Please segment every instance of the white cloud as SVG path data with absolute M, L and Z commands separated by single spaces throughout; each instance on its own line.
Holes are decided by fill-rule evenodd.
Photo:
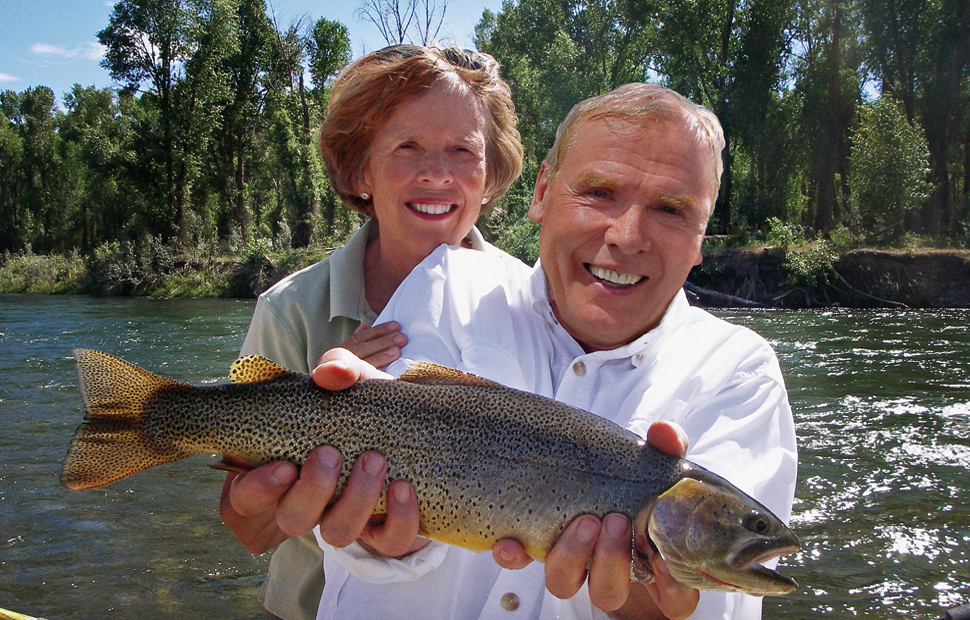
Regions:
M 90 42 L 79 46 L 79 52 L 82 57 L 89 60 L 100 60 L 104 55 L 105 51 L 105 47 L 99 43 Z
M 20 81 L 20 79 L 16 77 L 4 73 L 0 73 L 0 83 L 5 82 L 13 82 Z
M 31 51 L 36 54 L 61 56 L 66 57 L 70 57 L 71 53 L 63 47 L 50 45 L 42 43 L 36 43 L 32 46 Z
M 91 42 L 78 45 L 72 49 L 68 49 L 64 47 L 42 43 L 35 43 L 31 49 L 32 53 L 48 56 L 58 56 L 66 58 L 71 58 L 78 57 L 89 60 L 100 60 L 104 54 L 104 47 L 98 43 Z

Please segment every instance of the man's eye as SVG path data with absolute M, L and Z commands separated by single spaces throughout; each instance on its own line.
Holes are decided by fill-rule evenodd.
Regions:
M 591 195 L 597 198 L 604 199 L 608 198 L 609 194 L 607 190 L 596 188 L 598 189 L 593 189 L 589 191 L 590 195 Z

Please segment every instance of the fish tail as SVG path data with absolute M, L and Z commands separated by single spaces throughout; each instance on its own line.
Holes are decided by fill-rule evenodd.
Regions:
M 143 424 L 146 408 L 153 395 L 163 388 L 183 386 L 181 384 L 155 375 L 109 354 L 87 349 L 74 349 L 80 387 L 85 410 L 85 418 L 72 439 L 61 473 L 61 483 L 71 490 L 86 489 L 106 485 L 154 466 L 175 461 L 188 456 L 186 452 L 150 441 Z

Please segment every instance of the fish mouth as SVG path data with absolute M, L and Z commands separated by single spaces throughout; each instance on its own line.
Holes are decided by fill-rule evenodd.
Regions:
M 759 553 L 765 546 L 764 542 L 754 542 L 743 548 L 736 554 L 730 564 L 738 573 L 753 576 L 760 576 L 763 583 L 774 583 L 773 589 L 777 591 L 765 594 L 786 593 L 793 591 L 797 588 L 797 583 L 791 578 L 765 566 L 763 564 L 775 558 L 796 552 L 800 548 L 798 544 L 792 544 L 778 547 Z M 727 582 L 698 569 L 694 569 L 701 574 L 711 580 L 721 584 L 744 590 L 746 585 Z
M 457 208 L 457 204 L 453 203 L 433 203 L 409 202 L 405 204 L 414 211 L 427 215 L 438 216 L 446 214 L 452 210 Z
M 687 563 L 681 559 L 673 556 L 664 557 L 667 568 L 677 581 L 696 589 L 736 590 L 756 596 L 777 595 L 787 594 L 798 588 L 795 580 L 763 565 L 774 558 L 799 551 L 799 545 L 793 544 L 764 551 L 764 542 L 754 542 L 741 549 L 726 565 L 727 570 L 710 571 Z M 649 545 L 653 551 L 657 552 L 656 544 L 649 537 L 642 541 L 635 541 L 632 557 L 631 577 L 644 584 L 652 583 L 654 577 L 649 565 L 650 561 L 644 546 Z M 720 587 L 708 587 L 713 583 Z
M 620 272 L 613 269 L 600 266 L 585 262 L 584 266 L 591 275 L 598 281 L 612 288 L 625 288 L 633 286 L 646 279 L 644 276 L 631 273 Z

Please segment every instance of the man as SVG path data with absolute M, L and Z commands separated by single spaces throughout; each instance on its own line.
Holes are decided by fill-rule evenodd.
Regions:
M 786 521 L 791 513 L 797 460 L 791 411 L 776 358 L 764 339 L 688 306 L 682 287 L 691 268 L 701 262 L 701 245 L 719 185 L 723 139 L 716 117 L 668 89 L 635 83 L 577 105 L 565 120 L 538 177 L 529 217 L 540 224 L 540 261 L 533 270 L 507 257 L 480 257 L 457 249 L 439 248 L 408 277 L 381 316 L 398 321 L 410 338 L 404 356 L 449 365 L 579 406 L 645 435 L 652 422 L 663 419 L 682 425 L 690 440 L 689 458 L 734 482 Z M 417 538 L 417 506 L 410 486 L 398 480 L 389 487 L 388 518 L 383 530 L 366 529 L 363 521 L 384 484 L 380 456 L 365 455 L 356 465 L 350 494 L 324 514 L 332 483 L 322 470 L 304 467 L 305 487 L 320 487 L 315 498 L 300 490 L 281 502 L 277 517 L 294 534 L 319 520 L 327 578 L 318 618 L 397 616 L 489 617 L 511 607 L 522 617 L 594 618 L 608 610 L 618 617 L 724 617 L 759 618 L 761 600 L 736 594 L 691 591 L 665 578 L 662 567 L 652 590 L 629 581 L 630 523 L 620 515 L 577 517 L 557 544 L 544 567 L 528 565 L 514 541 L 503 541 L 492 554 L 507 571 L 471 552 Z M 313 374 L 320 384 L 336 385 L 341 366 L 355 378 L 362 367 L 336 353 Z

